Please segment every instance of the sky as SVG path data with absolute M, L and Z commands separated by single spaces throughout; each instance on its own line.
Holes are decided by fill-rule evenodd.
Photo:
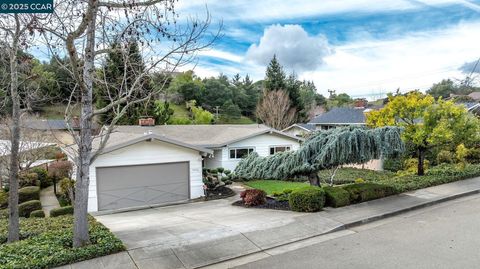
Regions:
M 187 0 L 180 0 L 176 7 L 180 15 L 204 17 L 207 9 L 212 18 L 212 32 L 222 23 L 222 37 L 208 50 L 200 52 L 194 66 L 184 67 L 193 69 L 199 77 L 216 76 L 221 73 L 231 77 L 237 73 L 243 76 L 247 74 L 255 80 L 264 79 L 267 63 L 275 54 L 288 73 L 293 72 L 301 79 L 314 81 L 319 93 L 328 96 L 329 89 L 356 97 L 379 98 L 399 88 L 402 93 L 414 89 L 427 90 L 432 84 L 448 78 L 461 79 L 473 71 L 480 72 L 480 67 L 473 69 L 480 56 L 480 0 L 341 0 L 299 0 L 295 1 L 275 0 Z

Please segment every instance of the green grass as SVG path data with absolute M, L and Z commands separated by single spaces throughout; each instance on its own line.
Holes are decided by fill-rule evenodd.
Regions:
M 250 187 L 263 190 L 269 195 L 273 194 L 275 192 L 281 192 L 286 189 L 289 189 L 293 190 L 308 186 L 310 185 L 308 183 L 298 182 L 281 181 L 277 180 L 256 180 L 252 181 L 244 182 L 244 184 Z
M 62 216 L 53 218 L 20 218 L 20 234 L 21 240 L 10 244 L 6 244 L 8 219 L 0 219 L 0 269 L 7 268 L 50 268 L 81 261 L 118 252 L 125 249 L 121 241 L 114 236 L 108 229 L 92 217 L 89 217 L 90 244 L 84 247 L 78 248 L 72 248 L 73 232 L 73 216 Z
M 172 108 L 174 112 L 173 117 L 174 118 L 189 118 L 189 113 L 185 105 L 186 104 L 177 105 L 179 104 L 169 103 L 170 107 L 171 108 Z
M 220 117 L 220 118 L 217 122 L 217 124 L 254 124 L 255 122 L 251 119 L 247 117 L 243 116 L 241 116 L 241 117 L 237 119 Z

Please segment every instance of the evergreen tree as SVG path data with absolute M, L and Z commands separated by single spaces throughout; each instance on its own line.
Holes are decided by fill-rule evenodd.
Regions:
M 283 69 L 283 68 L 278 61 L 276 57 L 276 55 L 274 55 L 266 70 L 266 76 L 264 82 L 264 86 L 267 91 L 286 90 L 286 75 Z
M 96 104 L 97 108 L 101 108 L 107 105 L 110 101 L 113 95 L 115 99 L 124 92 L 129 90 L 133 86 L 134 82 L 138 75 L 144 73 L 144 64 L 137 42 L 131 41 L 126 44 L 126 48 L 122 48 L 122 44 L 117 42 L 112 44 L 111 49 L 107 55 L 106 61 L 103 67 L 103 79 L 107 82 L 108 86 L 96 87 Z M 154 117 L 156 107 L 153 100 L 148 100 L 130 106 L 122 118 L 116 124 L 137 124 L 139 118 L 147 116 Z M 145 76 L 135 90 L 133 94 L 132 99 L 138 100 L 153 90 L 149 77 Z M 116 111 L 109 111 L 99 118 L 100 123 L 105 124 L 111 123 L 115 115 Z
M 335 170 L 342 165 L 356 163 L 364 163 L 370 160 L 379 158 L 382 156 L 391 156 L 403 152 L 405 147 L 401 139 L 401 128 L 395 127 L 385 127 L 373 129 L 354 127 L 344 127 L 331 129 L 327 131 L 319 131 L 314 133 L 302 144 L 298 150 L 282 152 L 262 158 L 255 153 L 250 154 L 238 164 L 235 170 L 235 175 L 241 178 L 248 179 L 288 179 L 297 176 L 307 176 L 312 185 L 319 185 L 318 171 L 326 169 L 331 169 Z M 332 173 L 331 184 L 335 173 Z
M 228 100 L 222 105 L 221 110 L 222 114 L 225 118 L 230 119 L 236 119 L 240 118 L 241 114 L 241 111 L 238 105 L 233 103 L 233 101 L 232 100 Z

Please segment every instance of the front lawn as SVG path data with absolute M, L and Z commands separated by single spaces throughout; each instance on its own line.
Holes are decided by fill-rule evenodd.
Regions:
M 72 233 L 73 221 L 73 215 L 50 218 L 32 218 L 26 219 L 22 218 L 20 221 L 22 240 L 11 244 L 6 244 L 8 219 L 0 219 L 0 268 L 49 268 L 63 265 L 85 260 L 118 252 L 125 249 L 122 242 L 118 239 L 104 226 L 92 217 L 89 217 L 90 229 L 90 236 L 91 244 L 81 248 L 73 248 L 72 243 L 73 231 Z
M 244 184 L 252 188 L 256 189 L 260 189 L 264 191 L 269 195 L 271 195 L 275 192 L 282 192 L 286 189 L 295 190 L 309 185 L 308 183 L 300 182 L 281 181 L 279 180 L 256 180 L 252 181 L 244 182 Z

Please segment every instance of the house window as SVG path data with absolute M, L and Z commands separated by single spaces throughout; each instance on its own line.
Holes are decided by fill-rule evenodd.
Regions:
M 254 148 L 236 148 L 234 149 L 230 149 L 229 153 L 230 159 L 241 159 L 246 157 L 252 152 L 254 152 Z
M 290 146 L 271 146 L 270 149 L 270 155 L 272 155 L 278 152 L 290 151 L 291 150 Z

